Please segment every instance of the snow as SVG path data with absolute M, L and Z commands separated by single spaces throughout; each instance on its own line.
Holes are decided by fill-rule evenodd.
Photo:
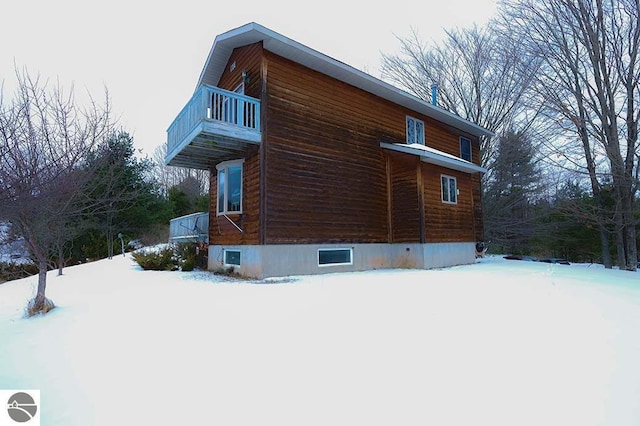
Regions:
M 9 225 L 5 222 L 0 222 L 0 263 L 26 264 L 31 263 L 27 249 L 23 239 L 20 238 L 12 241 L 9 237 Z
M 582 425 L 640 425 L 640 273 L 604 269 L 598 265 L 565 265 L 486 258 L 473 265 L 434 270 L 389 270 L 294 277 L 256 282 L 238 281 L 201 272 L 143 272 L 128 256 L 67 268 L 64 276 L 49 275 L 48 295 L 59 306 L 46 316 L 23 319 L 23 308 L 35 290 L 35 277 L 0 285 L 0 389 L 41 389 L 42 425 L 182 424 L 263 425 Z

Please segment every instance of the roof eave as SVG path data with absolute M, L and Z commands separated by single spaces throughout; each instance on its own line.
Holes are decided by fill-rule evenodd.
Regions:
M 494 133 L 478 125 L 448 111 L 423 100 L 364 72 L 273 31 L 255 22 L 252 22 L 221 34 L 216 37 L 199 78 L 196 88 L 205 83 L 216 87 L 234 48 L 262 41 L 265 49 L 332 77 L 385 99 L 435 119 L 476 137 L 493 137 Z

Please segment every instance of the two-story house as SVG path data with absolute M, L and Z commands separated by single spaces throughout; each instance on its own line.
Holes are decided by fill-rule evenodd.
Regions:
M 432 268 L 475 262 L 475 243 L 483 238 L 480 177 L 485 170 L 479 166 L 479 137 L 492 136 L 488 130 L 256 23 L 250 23 L 217 36 L 202 71 L 194 95 L 169 127 L 166 164 L 210 170 L 209 269 L 228 266 L 247 276 L 260 277 L 352 271 L 380 268 Z

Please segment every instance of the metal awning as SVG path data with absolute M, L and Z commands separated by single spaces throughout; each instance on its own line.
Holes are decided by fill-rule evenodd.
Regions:
M 450 169 L 460 171 L 466 173 L 486 173 L 487 169 L 455 156 L 421 144 L 390 143 L 380 142 L 381 148 L 390 150 L 419 156 L 421 160 L 428 163 L 438 165 Z

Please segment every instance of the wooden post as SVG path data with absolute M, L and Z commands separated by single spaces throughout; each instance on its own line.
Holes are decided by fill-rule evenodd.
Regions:
M 260 82 L 260 99 L 261 103 L 260 114 L 260 123 L 258 129 L 261 130 L 261 143 L 259 147 L 259 220 L 258 219 L 259 226 L 258 237 L 260 245 L 267 244 L 267 181 L 266 166 L 267 156 L 266 152 L 267 148 L 268 133 L 266 115 L 268 107 L 267 74 L 267 59 L 262 55 L 260 70 L 261 77 Z
M 392 195 L 392 168 L 391 157 L 388 152 L 383 153 L 385 157 L 386 171 L 387 197 L 387 215 L 388 237 L 388 243 L 393 243 L 393 222 Z
M 419 211 L 420 243 L 422 244 L 426 242 L 425 215 L 424 190 L 424 185 L 422 171 L 422 163 L 418 158 L 417 165 L 417 191 Z

